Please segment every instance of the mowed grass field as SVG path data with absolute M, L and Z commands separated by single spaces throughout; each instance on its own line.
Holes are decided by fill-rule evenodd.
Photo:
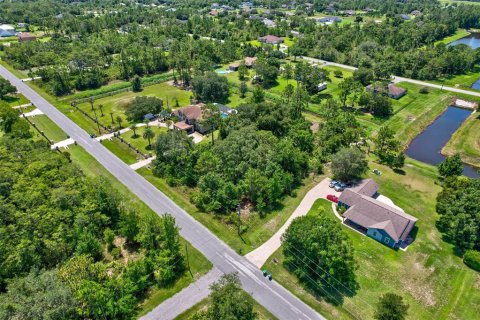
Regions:
M 182 90 L 165 82 L 145 87 L 141 92 L 135 92 L 129 91 L 98 99 L 94 101 L 94 106 L 98 118 L 101 123 L 107 126 L 112 126 L 111 115 L 112 112 L 114 121 L 113 126 L 118 126 L 116 119 L 119 115 L 122 119 L 122 127 L 126 127 L 131 124 L 127 119 L 125 112 L 127 104 L 139 96 L 143 96 L 156 97 L 162 99 L 164 107 L 173 109 L 173 108 L 186 106 L 190 104 L 190 98 L 193 94 L 188 91 Z M 78 107 L 93 117 L 95 116 L 93 111 L 89 102 L 78 104 Z M 101 104 L 104 116 L 102 117 L 99 107 Z
M 469 117 L 455 133 L 443 149 L 441 153 L 448 155 L 452 155 L 455 153 L 459 153 L 463 161 L 476 167 L 480 167 L 480 116 L 479 112 L 475 112 Z
M 45 115 L 35 115 L 37 116 L 30 117 L 29 120 L 36 125 L 39 130 L 44 132 L 48 139 L 55 143 L 67 139 L 67 135 L 51 120 Z M 39 132 L 34 129 L 34 134 L 40 136 Z
M 380 176 L 371 176 L 380 184 L 380 193 L 389 197 L 408 213 L 418 218 L 416 239 L 406 252 L 393 250 L 342 225 L 342 227 L 352 241 L 359 267 L 356 273 L 359 289 L 353 297 L 345 297 L 342 307 L 333 305 L 307 291 L 293 274 L 289 273 L 282 265 L 284 258 L 281 248 L 271 256 L 264 267 L 271 271 L 275 279 L 329 319 L 372 319 L 376 303 L 383 293 L 392 292 L 401 295 L 409 305 L 408 319 L 477 319 L 480 311 L 480 275 L 463 264 L 461 258 L 455 255 L 453 246 L 442 240 L 442 236 L 434 226 L 438 216 L 435 210 L 436 196 L 441 189 L 435 182 L 436 168 L 407 158 L 404 175 L 398 174 L 386 167 L 370 161 L 370 169 L 377 168 L 384 173 Z M 327 207 L 327 213 L 336 220 L 331 209 Z M 317 206 L 325 206 L 325 201 L 321 204 L 316 203 Z M 272 262 L 274 257 L 278 263 Z

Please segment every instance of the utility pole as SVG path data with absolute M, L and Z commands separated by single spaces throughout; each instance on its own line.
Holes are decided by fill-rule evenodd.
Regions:
M 189 262 L 188 247 L 186 243 L 185 244 L 185 249 L 187 262 L 187 266 L 190 274 L 191 274 L 191 275 L 193 279 L 193 274 L 192 274 Z

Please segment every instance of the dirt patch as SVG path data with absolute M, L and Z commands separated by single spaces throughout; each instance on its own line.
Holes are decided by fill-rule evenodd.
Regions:
M 123 264 L 128 264 L 129 261 L 133 261 L 137 259 L 138 259 L 138 253 L 133 251 L 131 251 L 127 248 L 126 243 L 126 238 L 118 236 L 113 240 L 115 247 L 120 248 L 121 252 L 121 259 L 123 259 Z
M 416 300 L 428 307 L 436 305 L 436 300 L 434 296 L 434 291 L 431 287 L 429 280 L 435 271 L 435 267 L 425 267 L 425 263 L 428 259 L 428 255 L 422 254 L 415 254 L 408 259 L 415 261 L 410 267 L 403 268 L 404 274 L 399 278 L 405 290 L 409 292 L 414 298 Z

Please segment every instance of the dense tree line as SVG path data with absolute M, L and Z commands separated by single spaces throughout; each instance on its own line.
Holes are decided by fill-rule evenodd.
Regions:
M 480 180 L 461 177 L 457 178 L 456 177 L 444 179 L 443 191 L 437 197 L 437 203 L 436 207 L 437 211 L 441 216 L 437 224 L 439 228 L 447 237 L 448 241 L 454 243 L 459 251 L 464 251 L 470 249 L 480 250 L 480 202 L 478 201 L 480 194 Z
M 25 132 L 31 129 L 14 109 L 4 105 L 0 109 L 0 120 L 4 134 L 0 139 L 0 254 L 0 319 L 37 319 L 47 317 L 51 319 L 82 319 L 87 318 L 128 319 L 134 316 L 137 304 L 143 299 L 151 285 L 164 286 L 173 283 L 186 267 L 180 250 L 179 235 L 174 218 L 168 215 L 159 218 L 153 214 L 140 212 L 131 204 L 120 197 L 105 180 L 88 178 L 61 153 L 53 152 L 44 141 L 33 141 Z M 7 111 L 13 110 L 15 118 Z

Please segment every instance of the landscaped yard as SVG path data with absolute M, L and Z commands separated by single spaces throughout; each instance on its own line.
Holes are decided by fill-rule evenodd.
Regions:
M 370 162 L 370 167 L 379 169 L 384 173 L 380 176 L 372 176 L 380 185 L 380 192 L 390 198 L 407 212 L 418 218 L 418 231 L 414 242 L 406 252 L 393 250 L 346 227 L 343 227 L 353 242 L 359 267 L 356 273 L 359 289 L 354 297 L 345 297 L 343 307 L 334 306 L 316 298 L 304 289 L 297 279 L 282 266 L 283 256 L 281 248 L 273 254 L 264 267 L 273 273 L 275 279 L 328 318 L 337 319 L 372 319 L 375 305 L 381 295 L 386 292 L 392 292 L 402 295 L 410 306 L 408 319 L 475 319 L 480 311 L 480 278 L 479 274 L 465 266 L 459 257 L 455 256 L 453 246 L 444 242 L 435 225 L 438 216 L 435 210 L 436 196 L 441 189 L 435 182 L 436 168 L 407 158 L 404 175 L 394 173 L 386 167 Z M 325 201 L 320 200 L 318 206 L 325 205 Z M 328 208 L 327 213 L 336 219 Z M 278 263 L 272 262 L 274 257 Z
M 159 98 L 163 100 L 163 106 L 166 108 L 174 108 L 186 106 L 190 104 L 190 98 L 192 94 L 190 91 L 184 91 L 165 82 L 145 87 L 141 92 L 135 92 L 129 91 L 98 99 L 94 101 L 94 107 L 96 110 L 97 116 L 100 122 L 105 125 L 108 126 L 112 125 L 111 114 L 113 114 L 114 126 L 117 126 L 116 119 L 119 115 L 122 119 L 122 127 L 126 127 L 130 125 L 124 112 L 127 104 L 137 96 L 151 96 Z M 93 117 L 94 117 L 94 112 L 92 111 L 90 103 L 86 102 L 78 105 L 78 107 L 85 111 Z M 103 112 L 104 116 L 102 117 L 99 109 L 99 105 L 103 106 Z
M 478 112 L 471 115 L 454 134 L 447 144 L 445 146 L 441 152 L 447 155 L 452 155 L 455 153 L 460 153 L 462 160 L 467 163 L 480 168 L 480 116 Z
M 136 131 L 137 137 L 133 138 L 133 130 L 128 131 L 121 135 L 124 140 L 141 151 L 141 152 L 146 153 L 153 152 L 153 150 L 148 150 L 147 148 L 148 144 L 148 140 L 143 138 L 142 135 L 144 131 L 146 126 L 137 127 Z M 159 134 L 163 133 L 168 131 L 168 129 L 164 127 L 151 126 L 152 131 L 155 133 L 155 137 L 151 141 L 152 146 L 153 146 Z

